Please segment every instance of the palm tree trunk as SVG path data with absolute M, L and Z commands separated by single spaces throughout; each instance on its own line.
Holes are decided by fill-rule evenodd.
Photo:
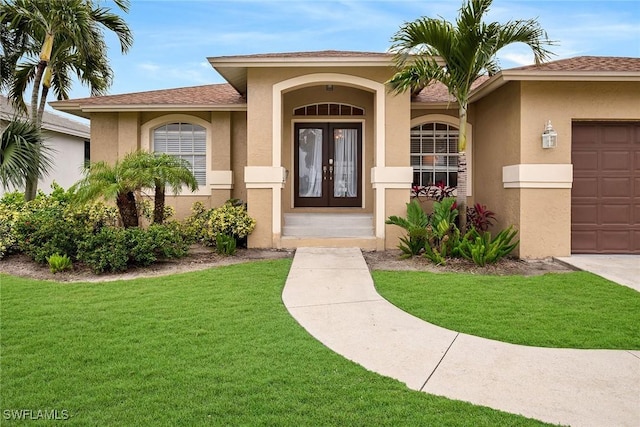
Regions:
M 38 64 L 34 78 L 32 93 L 31 102 L 31 121 L 39 127 L 40 127 L 40 123 L 38 120 L 38 106 L 39 108 L 38 96 L 44 72 L 47 65 L 46 61 L 41 60 Z
M 38 64 L 34 79 L 31 102 L 31 114 L 30 119 L 39 129 L 41 126 L 41 114 L 39 114 L 39 108 L 38 95 L 43 75 L 47 65 L 47 62 L 41 60 Z M 33 200 L 36 196 L 39 176 L 25 176 L 25 201 Z
M 155 179 L 155 188 L 154 209 L 153 224 L 162 224 L 164 218 L 165 196 L 165 187 L 161 181 Z
M 466 153 L 467 131 L 467 105 L 461 103 L 459 110 L 460 125 L 459 130 L 459 138 L 458 149 L 459 153 L 458 162 L 457 187 L 456 203 L 459 214 L 459 226 L 460 230 L 464 230 L 466 226 L 467 178 L 467 160 Z
M 49 87 L 45 84 L 43 84 L 42 88 L 42 92 L 37 112 L 37 123 L 40 124 L 42 123 L 43 113 L 45 108 L 47 96 L 48 96 Z
M 122 192 L 117 195 L 116 202 L 123 224 L 124 228 L 138 227 L 139 223 L 138 216 L 137 207 L 135 199 L 135 196 L 133 192 Z

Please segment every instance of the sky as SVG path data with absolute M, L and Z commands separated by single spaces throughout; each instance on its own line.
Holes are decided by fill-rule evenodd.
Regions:
M 108 53 L 115 75 L 109 94 L 115 94 L 225 82 L 207 62 L 206 57 L 263 53 L 326 50 L 349 50 L 383 52 L 390 47 L 390 39 L 403 23 L 424 16 L 454 21 L 463 0 L 424 1 L 410 0 L 381 1 L 375 0 L 279 0 L 275 1 L 215 0 L 132 0 L 129 14 L 116 10 L 126 21 L 134 34 L 134 43 L 128 54 L 122 56 L 116 37 L 107 33 Z M 536 18 L 556 45 L 551 48 L 557 59 L 586 55 L 640 57 L 640 0 L 609 1 L 547 0 L 495 0 L 485 20 L 503 23 L 510 20 Z M 513 45 L 500 51 L 498 57 L 502 69 L 533 63 L 533 58 L 525 45 Z M 71 93 L 72 98 L 89 96 L 89 90 L 76 82 Z M 116 9 L 111 1 L 105 1 L 102 5 Z

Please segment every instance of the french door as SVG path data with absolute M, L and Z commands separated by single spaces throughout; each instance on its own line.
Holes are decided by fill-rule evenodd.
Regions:
M 361 123 L 296 123 L 294 127 L 295 139 L 295 164 L 294 168 L 295 184 L 295 192 L 294 203 L 296 207 L 359 207 L 362 203 L 361 187 L 362 179 L 361 161 L 362 157 L 362 128 Z

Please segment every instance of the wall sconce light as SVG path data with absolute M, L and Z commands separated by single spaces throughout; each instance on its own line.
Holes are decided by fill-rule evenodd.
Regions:
M 326 91 L 332 91 L 334 90 L 334 86 L 331 84 L 329 84 L 325 86 Z
M 542 134 L 542 148 L 555 148 L 557 145 L 557 132 L 553 128 L 550 119 L 546 125 L 544 132 Z

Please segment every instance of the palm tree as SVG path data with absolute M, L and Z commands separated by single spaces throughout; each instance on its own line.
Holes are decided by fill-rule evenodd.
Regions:
M 174 194 L 179 194 L 181 192 L 183 185 L 187 186 L 191 191 L 195 191 L 198 187 L 197 181 L 189 167 L 189 161 L 163 153 L 158 155 L 152 153 L 140 151 L 126 158 L 122 163 L 123 168 L 138 176 L 144 183 L 142 187 L 149 188 L 153 188 L 155 192 L 153 222 L 155 224 L 162 224 L 164 219 L 165 198 L 166 187 L 170 186 Z
M 123 167 L 122 162 L 117 162 L 113 165 L 110 165 L 105 162 L 100 162 L 92 163 L 85 173 L 84 178 L 75 184 L 70 191 L 75 192 L 79 201 L 82 202 L 102 197 L 107 200 L 115 200 L 124 228 L 137 227 L 139 223 L 138 207 L 136 201 L 135 192 L 139 190 L 143 184 L 142 178 Z
M 500 70 L 496 57 L 497 52 L 505 46 L 515 43 L 524 43 L 532 49 L 536 65 L 550 59 L 551 52 L 545 49 L 545 45 L 553 45 L 536 19 L 509 21 L 503 24 L 497 22 L 483 23 L 483 17 L 490 7 L 492 0 L 469 0 L 464 3 L 454 24 L 445 20 L 423 17 L 413 22 L 405 23 L 393 37 L 391 51 L 395 53 L 395 63 L 399 70 L 388 82 L 394 91 L 398 93 L 410 90 L 415 94 L 433 82 L 439 82 L 445 85 L 458 103 L 460 123 L 458 149 L 459 153 L 458 168 L 457 202 L 460 213 L 461 227 L 466 221 L 465 211 L 467 187 L 466 144 L 467 140 L 467 110 L 472 84 L 476 79 L 485 74 L 493 75 Z
M 30 121 L 13 119 L 2 132 L 0 139 L 0 183 L 5 189 L 10 187 L 21 188 L 29 178 L 36 180 L 44 176 L 51 165 L 50 149 L 42 143 L 43 139 L 39 129 Z
M 126 155 L 123 159 L 111 166 L 103 162 L 98 162 L 91 165 L 83 180 L 74 185 L 77 194 L 80 201 L 90 200 L 99 197 L 103 197 L 108 200 L 115 199 L 124 227 L 135 227 L 139 226 L 138 204 L 136 195 L 142 188 L 151 188 L 155 189 L 154 214 L 153 224 L 162 224 L 164 218 L 165 196 L 166 186 L 170 185 L 174 193 L 178 195 L 184 184 L 194 191 L 198 188 L 197 181 L 188 167 L 189 163 L 185 160 L 166 154 L 156 155 L 142 151 L 137 151 Z
M 97 0 L 4 0 L 0 6 L 0 39 L 4 50 L 13 53 L 5 58 L 0 68 L 14 70 L 13 75 L 1 75 L 0 84 L 9 85 L 9 98 L 18 109 L 26 113 L 27 108 L 23 96 L 28 86 L 32 83 L 31 102 L 29 116 L 36 125 L 40 126 L 49 90 L 53 88 L 57 99 L 68 99 L 73 75 L 82 83 L 88 85 L 92 96 L 104 94 L 112 82 L 113 73 L 106 55 L 107 50 L 103 29 L 111 30 L 119 39 L 122 52 L 126 53 L 133 42 L 131 31 L 122 19 L 107 8 L 101 7 Z M 28 179 L 25 194 L 27 201 L 35 195 L 37 183 Z M 115 0 L 115 4 L 125 12 L 129 10 L 129 0 Z

